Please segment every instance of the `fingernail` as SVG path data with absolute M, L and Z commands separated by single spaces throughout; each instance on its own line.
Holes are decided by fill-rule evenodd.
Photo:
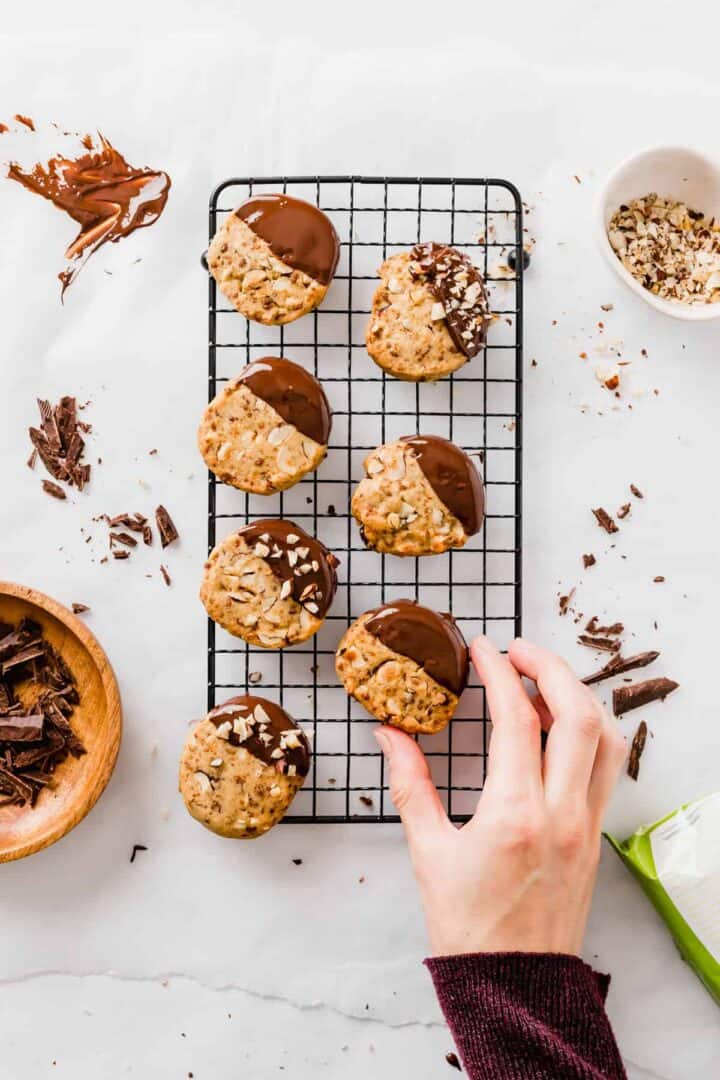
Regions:
M 473 647 L 479 651 L 486 651 L 492 648 L 492 644 L 487 636 L 483 635 L 480 635 L 473 640 Z
M 373 733 L 385 758 L 389 761 L 391 752 L 391 744 L 387 735 L 382 727 L 374 729 Z

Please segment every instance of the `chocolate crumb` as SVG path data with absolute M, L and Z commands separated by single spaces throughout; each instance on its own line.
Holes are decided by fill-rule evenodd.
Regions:
M 298 866 L 303 864 L 303 860 L 300 858 L 293 858 L 292 861 L 294 865 Z
M 645 747 L 647 732 L 647 726 L 645 721 L 641 721 L 635 733 L 631 746 L 627 770 L 628 775 L 635 781 L 637 781 L 639 773 L 640 760 Z
M 613 711 L 615 716 L 619 717 L 627 712 L 658 700 L 662 701 L 680 685 L 675 681 L 662 677 L 618 688 L 613 691 Z
M 125 560 L 129 558 L 130 552 L 125 549 L 120 550 L 113 550 L 112 554 L 114 559 L 121 560 Z
M 149 454 L 150 456 L 157 455 L 158 452 L 157 448 L 156 448 L 149 450 Z
M 602 304 L 600 309 L 606 312 L 612 311 L 614 309 L 614 305 L 612 303 L 608 303 L 606 304 Z
M 369 807 L 374 807 L 373 799 L 366 795 L 360 795 L 359 800 L 364 806 Z
M 584 568 L 587 569 L 591 567 L 596 564 L 596 559 L 593 553 L 588 554 L 583 554 L 582 559 Z
M 569 609 L 570 604 L 574 596 L 576 590 L 574 586 L 567 595 L 559 595 L 559 614 L 562 616 L 566 615 Z
M 126 532 L 111 532 L 109 535 L 111 546 L 113 542 L 119 543 L 127 547 L 133 548 L 137 546 L 137 541 L 133 536 Z
M 661 575 L 658 575 L 653 578 L 653 582 L 656 583 L 662 583 L 666 581 L 665 577 Z
M 42 488 L 46 493 L 59 500 L 65 500 L 67 496 L 63 488 L 59 485 L 46 479 L 42 479 Z
M 159 505 L 156 509 L 155 513 L 156 523 L 160 536 L 163 549 L 173 542 L 180 536 L 167 510 L 163 505 Z
M 617 512 L 617 518 L 624 519 L 630 513 L 631 509 L 631 503 L 626 503 L 619 508 Z
M 445 1056 L 446 1062 L 452 1067 L 459 1071 L 462 1071 L 462 1067 L 456 1053 L 452 1052 L 448 1052 Z
M 166 586 L 171 586 L 172 580 L 168 571 L 166 567 L 162 563 L 160 566 L 160 571 Z
M 592 511 L 598 523 L 608 534 L 612 534 L 618 531 L 618 527 L 610 515 L 601 506 L 600 508 L 594 509 Z
M 34 447 L 26 463 L 28 468 L 33 469 L 35 468 L 36 460 L 37 462 L 38 452 Z
M 336 516 L 336 510 L 334 505 L 333 504 L 329 504 L 327 510 L 328 515 L 331 516 Z
M 586 632 L 592 635 L 596 635 L 618 636 L 622 634 L 625 628 L 623 623 L 617 622 L 607 625 L 599 625 L 597 616 L 593 616 L 588 622 L 585 627 Z
M 74 614 L 81 614 L 90 611 L 89 606 L 82 603 L 73 602 L 71 606 Z
M 148 850 L 147 846 L 142 844 L 134 844 L 132 850 L 131 856 L 129 861 L 132 863 L 134 862 L 137 854 L 139 852 Z
M 262 681 L 263 677 L 262 672 L 255 671 L 249 673 L 248 678 L 248 682 L 254 685 Z
M 631 493 L 638 499 L 643 499 L 644 497 L 643 493 L 639 490 L 635 484 L 631 483 L 630 488 Z
M 577 639 L 578 643 L 599 651 L 612 652 L 617 652 L 620 648 L 620 641 L 607 637 L 596 637 L 586 634 L 580 634 Z

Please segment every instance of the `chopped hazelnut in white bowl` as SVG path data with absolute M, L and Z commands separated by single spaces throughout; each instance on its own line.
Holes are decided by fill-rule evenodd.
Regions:
M 661 147 L 645 150 L 625 160 L 610 176 L 598 195 L 595 214 L 598 243 L 609 264 L 632 291 L 658 310 L 673 317 L 693 321 L 702 321 L 720 317 L 720 166 L 700 152 L 680 147 Z

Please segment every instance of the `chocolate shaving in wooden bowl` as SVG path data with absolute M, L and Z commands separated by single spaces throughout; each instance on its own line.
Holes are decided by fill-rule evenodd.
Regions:
M 30 619 L 24 619 L 16 627 L 0 623 L 0 804 L 34 805 L 41 790 L 50 784 L 54 769 L 70 755 L 80 757 L 86 749 L 71 727 L 70 719 L 80 699 L 73 675 L 64 660 L 44 638 L 40 626 Z

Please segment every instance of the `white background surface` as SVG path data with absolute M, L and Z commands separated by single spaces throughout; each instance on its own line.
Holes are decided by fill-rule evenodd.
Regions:
M 179 2 L 106 11 L 77 2 L 70 27 L 49 2 L 3 14 L 0 60 L 3 108 L 76 129 L 102 128 L 131 162 L 167 169 L 174 183 L 166 211 L 158 225 L 91 259 L 61 308 L 55 274 L 71 229 L 65 217 L 9 182 L 0 185 L 3 417 L 0 429 L 3 486 L 0 576 L 32 584 L 62 600 L 90 603 L 88 622 L 106 648 L 122 683 L 126 728 L 119 764 L 107 792 L 90 817 L 54 849 L 0 870 L 0 1077 L 15 1080 L 55 1077 L 232 1078 L 449 1076 L 443 1054 L 451 1047 L 423 968 L 424 934 L 401 836 L 394 827 L 281 828 L 256 845 L 230 845 L 203 832 L 185 815 L 175 793 L 177 756 L 189 719 L 203 712 L 204 620 L 195 595 L 205 540 L 205 484 L 193 437 L 205 390 L 206 288 L 197 257 L 205 245 L 207 192 L 224 175 L 274 172 L 499 175 L 514 180 L 533 209 L 527 224 L 538 245 L 526 282 L 526 376 L 525 475 L 525 628 L 587 671 L 593 660 L 574 644 L 576 626 L 558 618 L 556 593 L 577 584 L 579 610 L 625 620 L 639 648 L 661 648 L 659 672 L 679 679 L 683 689 L 645 714 L 652 730 L 639 783 L 622 782 L 608 824 L 621 834 L 718 785 L 718 723 L 713 679 L 717 600 L 716 403 L 720 389 L 717 327 L 669 323 L 623 290 L 592 247 L 590 213 L 594 188 L 603 174 L 627 153 L 652 142 L 687 142 L 718 152 L 717 10 L 707 4 L 517 3 L 505 11 L 480 5 L 271 5 L 241 13 L 241 4 Z M 653 912 L 612 854 L 604 854 L 586 948 L 587 959 L 614 974 L 608 1007 L 632 1078 L 698 1079 L 712 1075 L 720 1050 L 716 1007 L 681 960 Z M 47 498 L 24 467 L 27 425 L 35 419 L 34 397 L 92 397 L 93 453 L 104 458 L 87 492 L 62 505 Z M 100 566 L 78 530 L 100 511 L 151 508 L 162 499 L 175 515 L 183 542 L 166 553 L 174 587 L 163 588 L 154 551 L 132 563 Z M 593 375 L 606 341 L 622 341 L 627 386 L 646 391 L 615 410 Z M 631 480 L 647 494 L 610 547 L 588 508 L 623 504 Z M 583 575 L 579 556 L 593 550 L 599 565 Z M 128 864 L 134 842 L 150 848 Z

